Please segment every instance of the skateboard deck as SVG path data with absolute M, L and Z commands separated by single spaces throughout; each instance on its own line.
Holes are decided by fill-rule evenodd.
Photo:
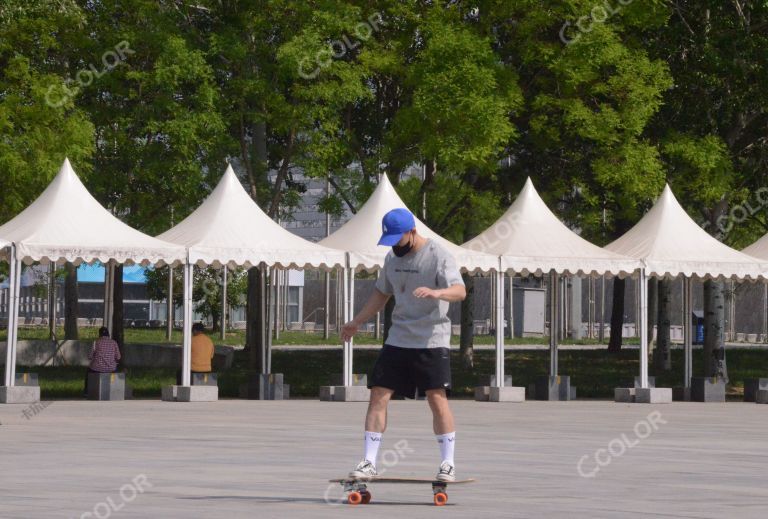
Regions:
M 377 483 L 412 484 L 431 484 L 433 492 L 433 501 L 436 506 L 444 506 L 447 502 L 447 487 L 450 485 L 470 483 L 474 482 L 474 479 L 468 479 L 452 481 L 439 481 L 433 478 L 399 477 L 393 477 L 376 476 L 372 477 L 354 478 L 349 477 L 328 480 L 332 483 L 338 483 L 342 485 L 347 493 L 347 500 L 350 505 L 367 504 L 371 501 L 371 494 L 367 487 L 368 484 Z

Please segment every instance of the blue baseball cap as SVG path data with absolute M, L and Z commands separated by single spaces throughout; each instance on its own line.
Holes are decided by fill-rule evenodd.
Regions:
M 415 219 L 411 212 L 404 208 L 396 208 L 385 214 L 382 220 L 382 235 L 377 245 L 393 246 L 397 244 L 405 233 L 415 228 Z

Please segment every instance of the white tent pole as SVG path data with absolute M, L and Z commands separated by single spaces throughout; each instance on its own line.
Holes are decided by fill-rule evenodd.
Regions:
M 16 247 L 12 244 L 9 262 L 10 271 L 9 276 L 8 305 L 8 333 L 6 353 L 5 382 L 5 386 L 15 386 L 15 381 L 12 372 L 12 352 L 15 343 L 14 338 L 17 327 L 16 308 L 17 304 L 16 289 L 17 282 L 16 279 Z
M 492 273 L 493 278 L 496 282 L 496 362 L 496 387 L 500 388 L 505 386 L 504 346 L 504 285 L 505 281 L 504 277 L 504 273 L 499 267 L 499 271 Z
M 349 268 L 349 313 L 350 319 L 354 318 L 354 308 L 355 272 L 355 268 Z M 348 360 L 349 360 L 347 368 L 348 370 L 346 375 L 349 383 L 344 385 L 352 385 L 353 373 L 353 347 L 354 339 L 350 339 L 348 346 Z
M 684 319 L 683 323 L 684 337 L 684 387 L 689 388 L 691 383 L 692 373 L 692 319 L 691 315 L 692 299 L 691 278 L 687 277 L 683 277 L 683 309 Z
M 221 341 L 226 339 L 227 306 L 227 277 L 228 269 L 225 264 L 222 269 L 222 304 L 220 321 L 221 329 Z
M 193 278 L 193 264 L 185 263 L 184 267 L 183 313 L 184 313 L 183 326 L 183 341 L 182 364 L 182 386 L 190 386 L 191 378 L 191 339 L 192 317 L 192 300 Z
M 22 261 L 17 257 L 16 260 L 16 271 L 14 314 L 14 329 L 13 336 L 12 353 L 10 365 L 11 374 L 10 379 L 12 385 L 15 385 L 18 338 L 18 327 L 20 303 L 21 277 L 22 277 Z
M 343 276 L 343 322 L 346 323 L 350 321 L 349 308 L 349 284 L 348 267 L 344 267 L 342 271 Z M 347 341 L 344 343 L 343 354 L 343 373 L 342 377 L 344 386 L 351 386 L 351 381 L 349 376 L 350 370 L 349 346 L 351 341 Z
M 18 326 L 20 299 L 21 280 L 22 270 L 22 263 L 20 259 L 16 258 L 15 261 L 15 285 L 14 304 L 13 308 L 14 318 L 13 336 L 12 343 L 8 342 L 8 348 L 11 352 L 10 365 L 10 385 L 15 386 L 17 350 L 18 340 Z
M 173 327 L 175 316 L 175 310 L 173 302 L 173 269 L 172 265 L 168 265 L 168 283 L 167 316 L 167 324 L 166 337 L 169 342 L 172 338 Z
M 648 311 L 647 288 L 647 277 L 645 269 L 641 268 L 639 275 L 639 290 L 640 310 L 639 314 L 640 344 L 640 376 L 641 388 L 648 388 L 648 331 L 647 327 Z
M 549 340 L 550 352 L 550 376 L 554 377 L 558 375 L 558 337 L 557 332 L 559 328 L 558 317 L 558 305 L 559 301 L 558 297 L 559 277 L 554 269 L 550 271 L 550 334 Z

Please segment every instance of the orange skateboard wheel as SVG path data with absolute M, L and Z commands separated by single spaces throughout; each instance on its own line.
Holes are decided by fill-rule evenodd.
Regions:
M 351 505 L 357 505 L 361 503 L 363 499 L 363 498 L 360 492 L 356 491 L 353 491 L 348 494 L 348 503 Z
M 434 504 L 437 506 L 443 506 L 447 503 L 448 497 L 446 493 L 442 492 L 438 492 L 434 494 Z
M 372 496 L 370 492 L 364 492 L 361 494 L 362 500 L 362 504 L 366 504 L 370 503 Z

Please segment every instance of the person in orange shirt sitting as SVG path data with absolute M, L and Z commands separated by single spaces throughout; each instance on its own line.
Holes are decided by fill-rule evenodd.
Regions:
M 214 345 L 210 338 L 205 333 L 205 326 L 201 323 L 194 323 L 192 327 L 191 354 L 191 369 L 192 373 L 208 373 L 212 372 L 212 360 L 215 352 Z M 177 379 L 178 386 L 182 384 L 182 375 L 180 370 Z

